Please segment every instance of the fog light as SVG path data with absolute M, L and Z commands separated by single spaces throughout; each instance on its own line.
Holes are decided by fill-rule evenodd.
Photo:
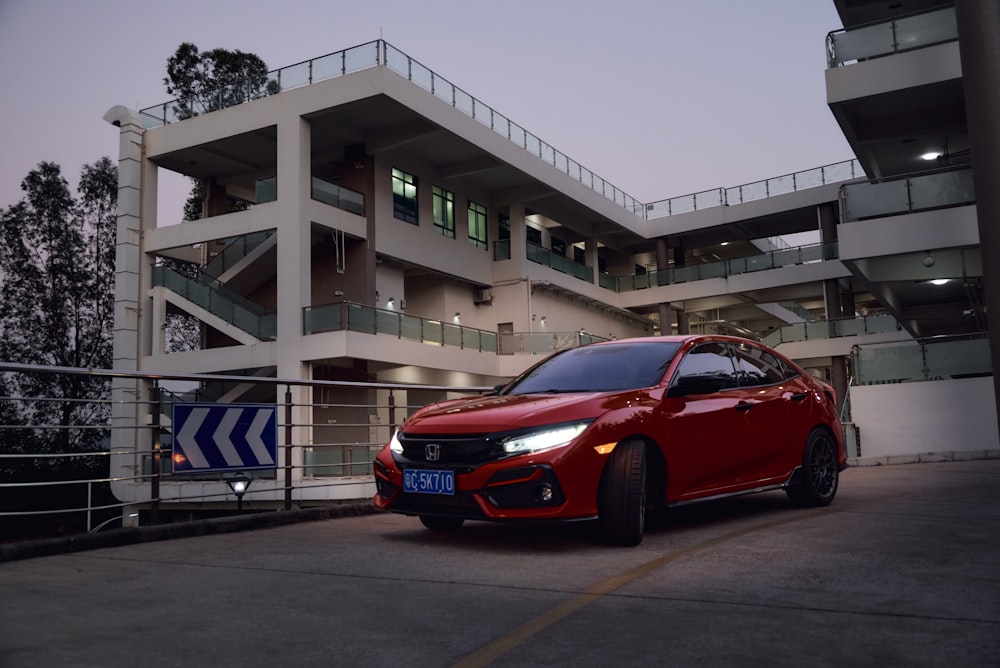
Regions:
M 539 488 L 538 495 L 541 501 L 547 503 L 552 501 L 554 494 L 553 489 L 551 485 L 546 483 L 547 484 L 542 484 Z

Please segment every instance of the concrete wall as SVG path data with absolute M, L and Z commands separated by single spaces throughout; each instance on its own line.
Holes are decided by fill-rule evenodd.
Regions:
M 974 378 L 852 387 L 850 391 L 852 416 L 861 433 L 861 461 L 887 457 L 884 463 L 899 461 L 918 461 L 935 457 L 947 459 L 957 457 L 972 458 L 984 452 L 1000 457 L 1000 440 L 998 436 L 992 377 Z

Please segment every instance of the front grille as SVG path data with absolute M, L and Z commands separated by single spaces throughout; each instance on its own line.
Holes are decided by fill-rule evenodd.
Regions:
M 403 448 L 402 458 L 406 463 L 421 464 L 428 464 L 433 467 L 466 468 L 470 470 L 481 464 L 501 458 L 504 454 L 502 445 L 484 435 L 441 436 L 417 434 L 413 435 L 402 433 L 397 437 Z M 437 460 L 428 459 L 429 446 L 433 446 L 429 449 L 439 455 Z
M 485 517 L 474 499 L 472 494 L 459 492 L 454 495 L 439 495 L 404 493 L 398 494 L 395 501 L 390 509 L 395 512 L 418 514 L 453 515 L 471 518 Z

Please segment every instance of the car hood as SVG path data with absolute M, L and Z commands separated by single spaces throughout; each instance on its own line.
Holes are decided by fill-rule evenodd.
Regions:
M 611 408 L 621 393 L 574 393 L 570 394 L 540 394 L 481 396 L 442 402 L 422 408 L 407 420 L 403 427 L 405 433 L 447 434 L 468 433 L 488 433 L 505 430 L 578 420 L 595 418 Z

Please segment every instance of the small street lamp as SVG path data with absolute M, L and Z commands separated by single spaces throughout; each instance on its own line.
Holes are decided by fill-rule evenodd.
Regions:
M 252 478 L 242 473 L 240 473 L 226 480 L 227 483 L 237 498 L 237 512 L 242 513 L 242 502 L 243 496 L 252 482 Z

